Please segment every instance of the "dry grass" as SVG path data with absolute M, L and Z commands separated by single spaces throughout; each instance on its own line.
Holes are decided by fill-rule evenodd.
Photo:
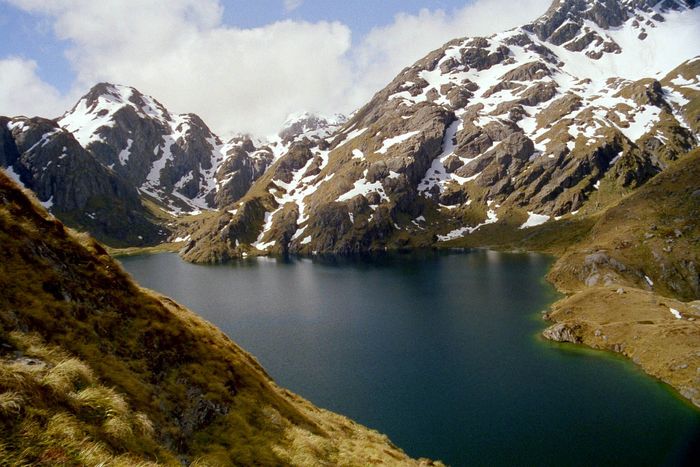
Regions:
M 92 370 L 83 362 L 75 358 L 65 358 L 65 352 L 58 347 L 41 344 L 39 337 L 15 331 L 6 336 L 6 344 L 16 349 L 14 355 L 5 355 L 0 361 L 0 411 L 2 415 L 0 441 L 4 447 L 3 462 L 9 465 L 41 464 L 126 465 L 148 462 L 148 456 L 124 455 L 134 443 L 155 446 L 152 430 L 143 429 L 151 424 L 144 414 L 135 413 L 122 396 L 98 383 Z M 133 436 L 138 431 L 139 441 Z
M 700 365 L 700 356 L 697 351 L 700 340 L 700 326 L 695 320 L 700 318 L 700 302 L 696 306 L 636 288 L 615 285 L 607 287 L 594 287 L 584 289 L 556 303 L 549 314 L 549 318 L 572 329 L 580 342 L 594 348 L 619 353 L 631 359 L 651 375 L 673 386 L 685 397 L 700 407 L 700 384 L 697 377 L 697 369 Z M 670 313 L 670 308 L 680 311 L 684 319 L 677 319 Z
M 167 298 L 139 288 L 102 247 L 88 236 L 71 232 L 18 189 L 7 177 L 0 173 L 0 291 L 0 411 L 0 452 L 10 465 L 37 464 L 60 465 L 180 465 L 183 459 L 201 465 L 283 465 L 297 462 L 301 465 L 356 465 L 374 459 L 390 463 L 399 458 L 404 465 L 417 464 L 380 435 L 336 415 L 324 411 L 276 386 L 256 361 L 213 326 Z

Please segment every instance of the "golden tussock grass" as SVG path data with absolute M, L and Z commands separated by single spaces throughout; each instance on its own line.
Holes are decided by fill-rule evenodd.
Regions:
M 44 464 L 53 465 L 180 465 L 183 461 L 201 465 L 358 465 L 366 459 L 400 460 L 406 465 L 418 465 L 381 435 L 314 406 L 275 385 L 255 359 L 238 347 L 218 329 L 169 299 L 138 287 L 101 245 L 86 235 L 75 233 L 50 216 L 0 172 L 0 291 L 0 411 L 0 447 L 8 465 Z

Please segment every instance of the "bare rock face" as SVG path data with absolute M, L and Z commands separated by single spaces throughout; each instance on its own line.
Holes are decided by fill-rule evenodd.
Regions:
M 254 141 L 248 136 L 240 136 L 234 138 L 227 144 L 223 162 L 216 172 L 216 190 L 209 195 L 214 197 L 214 201 L 209 204 L 223 208 L 237 201 L 243 197 L 257 179 L 261 177 L 272 163 L 274 156 L 270 148 L 266 146 L 258 147 Z
M 35 193 L 44 206 L 68 225 L 81 230 L 89 230 L 97 238 L 115 246 L 156 244 L 165 238 L 167 231 L 156 225 L 142 205 L 138 191 L 121 177 L 102 165 L 76 141 L 72 134 L 60 128 L 54 121 L 37 118 L 13 118 L 0 117 L 0 163 L 16 180 Z
M 549 327 L 543 331 L 543 337 L 556 342 L 562 342 L 578 344 L 582 342 L 580 335 L 581 326 L 574 324 L 558 323 Z

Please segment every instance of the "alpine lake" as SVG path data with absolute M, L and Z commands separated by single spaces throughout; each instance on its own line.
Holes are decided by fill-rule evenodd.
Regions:
M 538 254 L 479 251 L 456 253 L 420 253 L 352 259 L 325 258 L 303 259 L 247 259 L 223 265 L 205 266 L 185 263 L 175 253 L 119 258 L 124 266 L 141 285 L 170 296 L 213 323 L 258 360 L 276 382 L 322 407 L 337 412 L 383 433 L 411 456 L 439 459 L 450 465 L 527 466 L 657 466 L 700 465 L 700 413 L 669 387 L 642 373 L 633 363 L 615 355 L 543 340 L 539 335 L 546 325 L 540 314 L 559 296 L 544 278 L 552 259 Z

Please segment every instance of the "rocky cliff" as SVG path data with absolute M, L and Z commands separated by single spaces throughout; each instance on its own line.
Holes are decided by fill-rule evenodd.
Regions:
M 82 146 L 93 154 L 103 165 L 112 169 L 145 194 L 160 202 L 170 211 L 175 214 L 195 212 L 215 207 L 217 188 L 229 191 L 241 191 L 247 189 L 251 182 L 234 186 L 217 179 L 217 174 L 232 148 L 233 144 L 225 145 L 196 114 L 175 115 L 168 111 L 161 103 L 131 87 L 102 83 L 94 87 L 69 111 L 57 120 L 60 126 L 73 133 Z
M 34 192 L 45 207 L 75 228 L 92 232 L 98 239 L 119 246 L 156 244 L 166 239 L 167 230 L 159 225 L 142 204 L 138 191 L 127 181 L 111 170 L 103 166 L 79 144 L 71 133 L 61 128 L 53 121 L 40 118 L 10 118 L 0 117 L 0 167 L 4 167 L 13 178 Z

